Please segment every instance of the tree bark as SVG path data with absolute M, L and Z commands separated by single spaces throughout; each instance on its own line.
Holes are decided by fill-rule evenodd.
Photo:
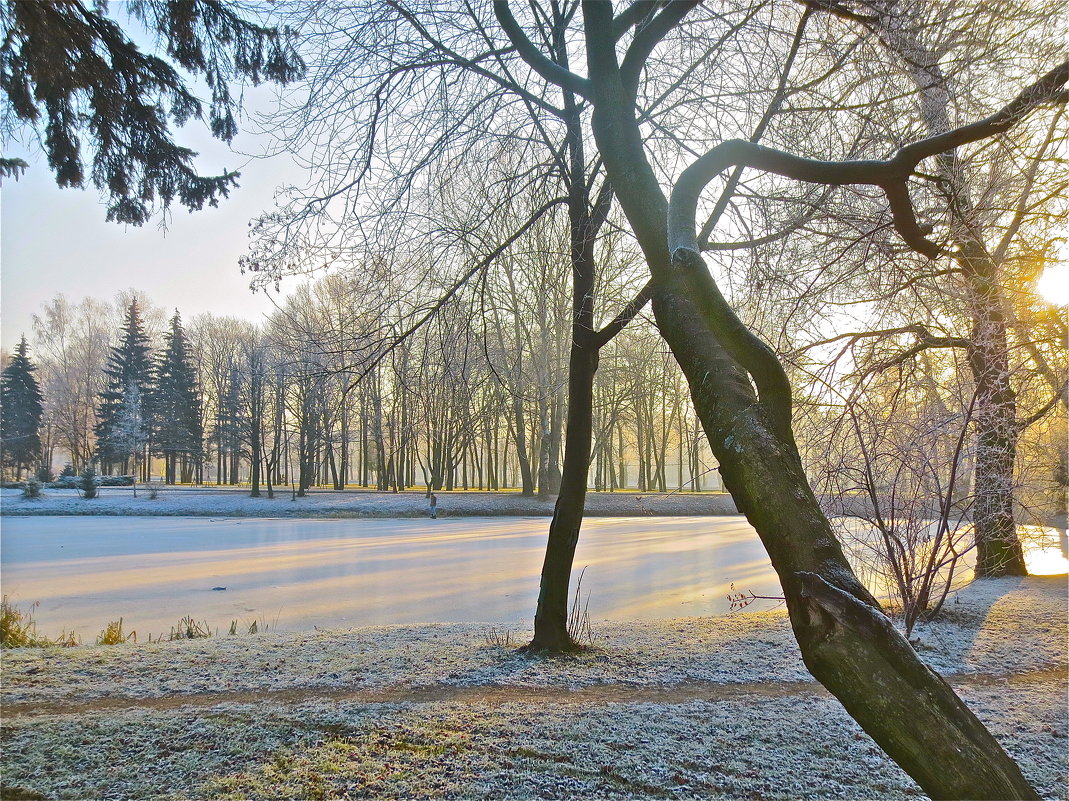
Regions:
M 847 711 L 932 798 L 1039 798 L 1017 766 L 942 678 L 923 663 L 854 574 L 807 481 L 790 428 L 790 386 L 773 369 L 750 331 L 733 327 L 738 321 L 724 302 L 697 252 L 683 247 L 670 255 L 667 225 L 668 203 L 645 156 L 631 91 L 624 85 L 612 35 L 612 6 L 590 1 L 583 3 L 593 131 L 608 174 L 644 254 L 654 282 L 653 310 L 661 332 L 687 377 L 694 405 L 715 455 L 726 487 L 762 540 L 783 588 L 791 621 L 807 669 L 842 702 Z M 729 350 L 770 373 L 747 373 Z M 756 394 L 750 382 L 751 374 L 759 386 Z

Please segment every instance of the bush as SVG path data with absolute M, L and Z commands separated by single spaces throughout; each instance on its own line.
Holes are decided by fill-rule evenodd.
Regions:
M 133 486 L 134 482 L 133 476 L 99 476 L 94 473 L 93 478 L 94 484 L 98 487 Z M 82 476 L 68 476 L 62 475 L 54 481 L 46 485 L 51 488 L 64 489 L 83 489 L 84 480 L 84 472 Z
M 91 466 L 87 466 L 82 473 L 78 487 L 82 493 L 82 497 L 86 499 L 92 499 L 97 497 L 98 491 L 95 471 Z
M 64 466 L 60 474 L 59 478 L 72 477 L 72 478 L 77 477 L 77 472 L 75 468 L 72 463 L 68 463 L 64 465 Z
M 44 465 L 38 469 L 36 476 L 37 480 L 42 484 L 46 484 L 54 480 L 55 478 L 50 466 Z
M 95 480 L 98 486 L 133 486 L 135 477 L 126 475 L 120 476 L 97 476 Z
M 33 500 L 37 500 L 41 498 L 41 483 L 36 477 L 30 477 L 27 481 L 23 490 L 22 495 L 23 498 Z

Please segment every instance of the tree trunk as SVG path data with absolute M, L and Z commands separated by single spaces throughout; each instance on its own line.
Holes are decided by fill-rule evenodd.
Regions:
M 550 527 L 534 624 L 534 636 L 526 650 L 560 652 L 577 648 L 568 630 L 568 608 L 571 569 L 583 519 L 593 434 L 594 385 L 601 344 L 594 329 L 594 315 L 596 284 L 595 239 L 612 195 L 603 192 L 595 209 L 590 209 L 589 186 L 582 146 L 581 119 L 570 94 L 566 94 L 565 103 L 571 110 L 567 141 L 571 169 L 568 177 L 570 258 L 572 278 L 572 322 L 567 395 L 564 460 L 558 495 Z M 559 448 L 559 441 L 550 436 L 551 447 Z
M 591 332 L 588 328 L 583 337 L 573 336 L 569 362 L 568 401 L 564 459 L 561 484 L 550 526 L 546 553 L 541 575 L 540 590 L 534 624 L 534 638 L 527 647 L 529 651 L 566 651 L 576 647 L 569 634 L 567 626 L 570 576 L 584 511 L 592 434 L 593 383 L 598 363 L 598 350 L 592 339 Z
M 975 321 L 968 351 L 969 362 L 976 388 L 975 414 L 976 438 L 973 519 L 977 552 L 975 570 L 976 577 L 1020 576 L 1028 575 L 1022 547 L 1017 535 L 1013 506 L 1014 494 L 1014 468 L 1017 444 L 1016 397 L 1011 385 L 1005 320 L 996 311 L 996 306 L 990 302 L 975 304 Z
M 974 422 L 976 437 L 973 521 L 977 555 L 975 571 L 977 576 L 1027 575 L 1022 546 L 1017 536 L 1014 514 L 1014 466 L 1017 446 L 1016 397 L 1011 386 L 1006 318 L 1000 283 L 1000 265 L 986 247 L 983 223 L 976 218 L 969 177 L 955 150 L 940 155 L 935 161 L 951 219 L 950 232 L 965 283 L 967 301 L 973 324 L 967 352 L 976 392 Z M 891 9 L 878 17 L 885 42 L 901 57 L 919 95 L 919 114 L 931 136 L 951 130 L 949 111 L 955 103 L 938 55 L 918 38 L 914 21 Z
M 535 491 L 534 486 L 534 479 L 527 451 L 525 424 L 522 398 L 517 394 L 513 394 L 513 411 L 515 419 L 515 428 L 514 437 L 516 448 L 516 452 L 522 484 L 521 493 L 523 497 L 532 497 Z
M 780 440 L 756 398 L 746 376 L 722 349 L 689 300 L 690 291 L 670 277 L 653 297 L 657 322 L 690 381 L 695 407 L 720 465 L 723 481 L 739 508 L 760 535 L 783 587 L 791 620 L 806 666 L 875 740 L 932 798 L 1038 798 L 1015 764 L 938 674 L 926 667 L 854 575 L 807 482 L 796 448 Z
M 854 574 L 807 481 L 789 426 L 790 396 L 783 374 L 765 374 L 759 400 L 747 374 L 725 349 L 726 341 L 741 355 L 752 356 L 756 343 L 749 339 L 738 345 L 739 328 L 727 328 L 724 317 L 729 313 L 698 253 L 681 247 L 671 258 L 667 233 L 667 201 L 646 158 L 632 99 L 621 78 L 612 31 L 612 5 L 586 2 L 584 13 L 595 139 L 625 213 L 641 247 L 654 281 L 653 309 L 659 329 L 687 377 L 694 405 L 732 498 L 760 535 L 783 588 L 791 623 L 808 670 L 841 701 L 850 715 L 934 799 L 1039 799 L 1014 762 L 940 676 L 923 663 Z

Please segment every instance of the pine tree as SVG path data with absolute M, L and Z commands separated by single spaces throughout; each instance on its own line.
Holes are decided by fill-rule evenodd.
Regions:
M 14 467 L 19 478 L 24 467 L 28 468 L 40 455 L 41 446 L 38 432 L 42 413 L 42 394 L 34 375 L 36 367 L 29 359 L 27 342 L 23 335 L 9 364 L 0 375 L 0 457 L 4 465 Z
M 136 300 L 132 300 L 128 309 L 119 344 L 113 347 L 105 372 L 108 384 L 101 394 L 96 428 L 97 453 L 105 473 L 110 473 L 114 465 L 121 464 L 123 471 L 136 467 L 137 455 L 148 440 L 149 429 L 146 401 L 151 395 L 153 375 L 149 344 Z
M 90 183 L 108 198 L 107 220 L 142 226 L 154 211 L 176 202 L 192 211 L 216 203 L 237 183 L 237 172 L 205 177 L 195 170 L 193 151 L 173 140 L 173 127 L 207 114 L 211 135 L 229 143 L 236 136 L 241 97 L 230 92 L 230 81 L 287 84 L 303 74 L 304 65 L 294 48 L 294 33 L 257 24 L 252 14 L 246 20 L 242 6 L 225 0 L 143 0 L 120 5 L 149 32 L 157 34 L 166 58 L 142 51 L 121 26 L 107 16 L 107 2 L 0 0 L 4 34 L 0 43 L 0 87 L 4 100 L 4 125 L 28 140 L 39 142 L 60 187 L 80 187 Z M 176 66 L 189 75 L 203 77 L 212 95 L 208 107 L 197 97 L 186 76 Z M 0 176 L 17 176 L 29 166 L 21 159 L 0 157 Z
M 181 481 L 189 481 L 192 477 L 192 466 L 203 456 L 203 428 L 201 414 L 201 401 L 189 344 L 181 324 L 180 315 L 176 309 L 170 329 L 165 335 L 165 346 L 157 359 L 155 368 L 156 382 L 152 400 L 154 452 L 164 457 L 166 466 L 165 474 L 167 483 L 175 483 L 178 477 L 178 465 L 181 460 Z

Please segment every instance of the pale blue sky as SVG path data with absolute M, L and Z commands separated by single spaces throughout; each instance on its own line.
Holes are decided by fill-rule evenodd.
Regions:
M 238 260 L 247 248 L 247 221 L 273 205 L 274 190 L 282 180 L 296 180 L 300 174 L 286 156 L 261 161 L 232 151 L 192 123 L 181 133 L 180 140 L 201 152 L 198 164 L 204 173 L 240 169 L 240 187 L 216 207 L 192 213 L 174 207 L 166 231 L 153 222 L 140 229 L 104 222 L 106 210 L 95 190 L 59 190 L 45 162 L 30 157 L 31 167 L 18 181 L 6 180 L 0 192 L 0 342 L 10 350 L 21 333 L 31 334 L 31 315 L 59 291 L 75 302 L 87 295 L 109 300 L 126 288 L 143 289 L 154 302 L 169 309 L 177 307 L 187 319 L 203 311 L 255 319 L 274 307 L 262 291 L 254 294 L 248 289 L 249 277 L 240 275 Z M 246 152 L 258 152 L 259 144 L 255 136 L 241 134 L 233 145 Z M 10 147 L 4 155 L 18 155 Z

